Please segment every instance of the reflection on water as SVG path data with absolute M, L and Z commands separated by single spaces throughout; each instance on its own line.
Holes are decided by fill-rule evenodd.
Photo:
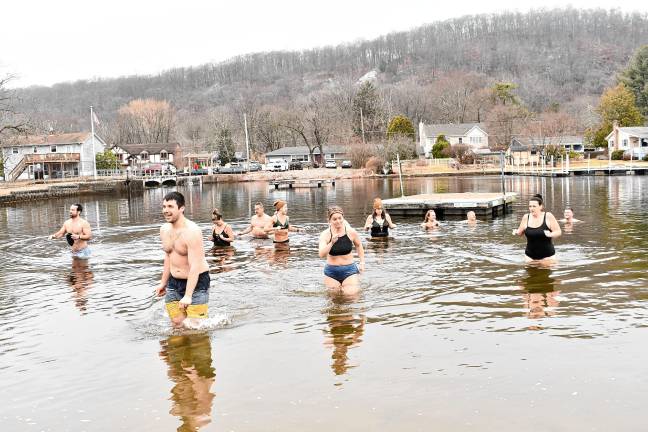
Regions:
M 232 258 L 235 256 L 236 250 L 233 246 L 227 246 L 225 247 L 212 247 L 210 251 L 206 254 L 210 265 L 210 273 L 215 274 L 231 271 L 235 269 Z
M 557 296 L 561 293 L 555 289 L 556 281 L 552 276 L 552 270 L 548 268 L 543 268 L 535 266 L 527 266 L 525 269 L 526 274 L 521 278 L 521 288 L 524 290 L 525 306 L 528 310 L 528 318 L 540 318 L 555 315 L 555 309 L 560 305 Z
M 354 303 L 357 299 L 357 296 L 347 296 L 340 294 L 331 294 L 331 305 L 326 312 L 326 319 L 327 325 L 324 345 L 332 349 L 331 359 L 332 358 L 331 368 L 336 375 L 342 375 L 346 373 L 348 369 L 355 366 L 350 363 L 349 356 L 349 350 L 359 344 L 362 340 L 366 319 L 365 315 L 354 309 Z
M 88 295 L 88 290 L 93 286 L 94 273 L 90 270 L 88 260 L 72 258 L 71 272 L 67 275 L 67 279 L 73 291 L 75 305 L 81 313 L 85 313 L 87 309 Z
M 171 391 L 171 398 L 172 406 L 169 412 L 180 419 L 182 425 L 176 430 L 185 432 L 195 431 L 209 424 L 212 419 L 212 406 L 215 395 L 211 390 L 215 380 L 215 370 L 212 364 L 212 350 L 210 337 L 206 334 L 189 334 L 185 335 L 173 335 L 160 342 L 161 347 L 159 355 L 168 364 L 168 376 L 174 385 Z

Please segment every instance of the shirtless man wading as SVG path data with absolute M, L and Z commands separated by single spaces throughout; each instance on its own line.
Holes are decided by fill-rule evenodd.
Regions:
M 163 198 L 163 214 L 167 223 L 163 224 L 160 230 L 160 235 L 163 249 L 165 253 L 163 274 L 159 285 L 156 289 L 157 296 L 165 296 L 166 309 L 172 322 L 175 326 L 196 327 L 198 320 L 208 316 L 208 305 L 210 282 L 210 278 L 204 252 L 202 232 L 198 226 L 184 216 L 185 203 L 184 196 L 178 192 L 170 192 Z
M 50 239 L 59 238 L 65 236 L 68 243 L 71 247 L 73 257 L 77 258 L 86 259 L 90 257 L 90 250 L 87 243 L 92 237 L 90 224 L 80 216 L 83 209 L 82 205 L 78 203 L 71 205 L 69 212 L 70 219 L 66 220 L 60 230 L 49 236 Z
M 257 202 L 254 207 L 255 209 L 255 214 L 251 218 L 250 225 L 244 230 L 238 233 L 240 235 L 244 235 L 250 233 L 255 238 L 261 239 L 265 239 L 269 238 L 267 234 L 264 230 L 264 228 L 271 219 L 271 216 L 265 213 L 263 203 Z

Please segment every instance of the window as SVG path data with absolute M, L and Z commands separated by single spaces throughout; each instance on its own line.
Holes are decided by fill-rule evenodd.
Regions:
M 143 160 L 147 160 L 149 159 L 149 155 L 147 151 L 142 151 L 140 154 L 141 159 Z
M 35 145 L 33 148 L 33 153 L 37 153 L 38 151 L 37 147 Z
M 461 137 L 458 138 L 458 143 L 461 144 L 463 143 L 463 138 Z
M 50 152 L 53 153 L 57 152 L 57 148 L 56 145 L 52 145 L 51 147 L 50 145 Z
M 471 136 L 470 139 L 470 144 L 482 144 L 482 137 L 480 136 Z
M 168 153 L 164 150 L 163 149 L 160 153 L 160 160 L 164 160 L 168 159 Z
M 19 152 L 19 151 L 17 147 L 13 147 L 12 150 L 12 154 L 18 154 Z
M 626 139 L 625 138 L 622 142 L 622 146 L 625 147 L 627 147 L 628 143 L 628 140 Z

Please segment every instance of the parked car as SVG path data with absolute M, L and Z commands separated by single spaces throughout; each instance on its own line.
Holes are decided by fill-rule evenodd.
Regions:
M 344 160 L 343 162 L 342 160 L 341 167 L 344 168 L 352 168 L 352 162 L 349 160 Z
M 302 170 L 303 168 L 302 162 L 297 160 L 293 161 L 292 160 L 289 164 L 289 170 Z
M 281 161 L 276 161 L 268 163 L 266 168 L 270 171 L 287 171 L 288 169 L 288 164 L 286 161 L 280 160 Z
M 209 173 L 209 172 L 208 168 L 201 168 L 197 169 L 193 169 L 191 172 L 191 175 L 208 175 Z
M 326 168 L 337 168 L 337 164 L 335 160 L 329 159 L 330 160 L 326 160 L 325 165 Z
M 262 164 L 256 161 L 250 161 L 249 164 L 249 171 L 252 172 L 257 171 L 261 171 L 262 169 Z

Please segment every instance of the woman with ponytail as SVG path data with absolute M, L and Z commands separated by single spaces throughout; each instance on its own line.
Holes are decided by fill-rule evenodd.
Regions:
M 527 237 L 527 245 L 525 251 L 525 255 L 528 261 L 533 261 L 549 263 L 555 261 L 555 250 L 551 240 L 558 237 L 562 234 L 561 229 L 556 219 L 552 213 L 545 211 L 542 195 L 536 193 L 529 201 L 529 213 L 523 216 L 518 228 L 513 230 L 513 234 L 520 236 L 523 234 Z

